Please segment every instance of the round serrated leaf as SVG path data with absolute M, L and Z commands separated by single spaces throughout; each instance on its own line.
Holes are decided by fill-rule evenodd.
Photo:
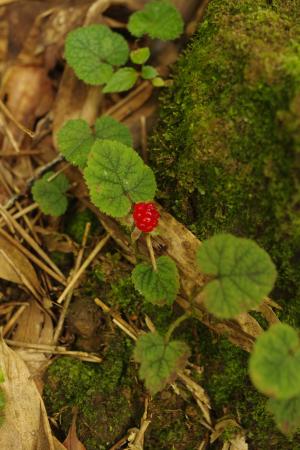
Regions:
M 285 434 L 290 435 L 294 433 L 300 429 L 300 396 L 289 399 L 269 399 L 267 403 L 267 408 L 274 416 L 275 421 L 277 425 L 281 432 Z
M 152 171 L 132 148 L 126 146 L 119 142 L 106 140 L 97 140 L 94 144 L 90 153 L 87 166 L 84 172 L 85 178 L 90 191 L 92 201 L 102 211 L 114 217 L 122 217 L 128 214 L 133 203 L 150 200 L 154 198 L 156 187 L 155 177 Z
M 297 332 L 289 325 L 280 323 L 271 326 L 269 330 L 260 335 L 255 343 L 254 348 L 249 361 L 249 371 L 251 380 L 258 390 L 269 396 L 281 399 L 288 399 L 300 394 L 300 344 Z
M 114 73 L 103 89 L 103 93 L 114 93 L 126 91 L 132 88 L 136 82 L 138 77 L 138 73 L 134 69 L 129 67 L 125 67 L 118 70 Z
M 164 338 L 157 333 L 148 333 L 141 336 L 137 341 L 134 353 L 135 360 L 141 364 L 139 374 L 141 378 L 145 380 L 145 384 L 149 391 L 153 395 L 164 388 L 166 384 L 172 382 L 176 377 L 177 371 L 184 368 L 190 353 L 189 349 L 185 343 L 178 341 L 172 341 L 168 343 L 165 343 Z
M 127 126 L 126 126 L 113 118 L 109 116 L 102 116 L 96 120 L 95 125 L 95 130 L 96 138 L 100 139 L 113 140 L 120 142 L 130 147 L 132 146 L 132 137 L 130 131 Z
M 34 199 L 38 204 L 41 210 L 44 214 L 48 214 L 54 216 L 59 216 L 65 213 L 67 208 L 68 204 L 67 198 L 65 193 L 69 187 L 69 182 L 64 174 L 60 174 L 51 179 L 55 172 L 47 172 L 43 177 L 35 182 L 32 188 L 32 194 Z
M 234 317 L 240 313 L 256 307 L 260 304 L 265 296 L 269 294 L 273 287 L 276 277 L 276 269 L 269 255 L 252 240 L 235 237 L 229 234 L 221 234 L 215 236 L 208 240 L 203 242 L 197 253 L 197 261 L 200 268 L 203 273 L 214 277 L 213 280 L 207 283 L 203 290 L 203 294 L 206 306 L 209 311 L 218 317 L 223 318 L 230 318 Z
M 181 35 L 183 31 L 183 20 L 178 10 L 168 0 L 153 0 L 148 2 L 142 10 L 134 13 L 130 16 L 128 27 L 129 31 L 136 37 L 140 37 L 147 33 L 152 38 L 157 38 L 163 40 L 170 40 L 175 39 Z
M 150 51 L 149 47 L 144 47 L 131 51 L 130 53 L 130 57 L 131 61 L 135 64 L 139 64 L 139 65 L 143 64 L 149 59 L 150 55 Z
M 98 85 L 106 83 L 111 77 L 113 73 L 112 65 L 119 66 L 125 64 L 128 58 L 129 50 L 127 42 L 120 34 L 113 32 L 105 25 L 97 24 L 78 28 L 69 33 L 66 40 L 65 51 L 65 56 L 68 63 L 74 70 L 77 76 L 82 80 L 91 85 Z
M 146 300 L 152 303 L 161 305 L 166 304 L 171 305 L 176 298 L 179 288 L 179 277 L 177 268 L 175 262 L 167 256 L 161 256 L 156 260 L 157 266 L 157 270 L 154 270 L 151 264 L 147 263 L 139 263 L 134 269 L 132 273 L 132 278 L 135 288 L 144 296 Z
M 88 156 L 95 139 L 88 124 L 85 120 L 81 119 L 74 119 L 66 122 L 63 126 L 59 131 L 57 136 L 57 140 L 59 151 L 63 154 L 67 161 L 71 162 L 73 164 L 78 166 L 83 169 L 86 165 Z
M 152 66 L 148 65 L 146 65 L 142 67 L 141 75 L 143 79 L 147 79 L 145 80 L 156 78 L 158 74 L 156 69 Z

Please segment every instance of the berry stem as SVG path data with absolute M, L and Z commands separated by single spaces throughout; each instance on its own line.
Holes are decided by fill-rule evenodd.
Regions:
M 152 265 L 154 271 L 157 271 L 157 265 L 153 248 L 151 239 L 151 235 L 148 233 L 147 232 L 146 238 L 146 242 L 150 257 Z

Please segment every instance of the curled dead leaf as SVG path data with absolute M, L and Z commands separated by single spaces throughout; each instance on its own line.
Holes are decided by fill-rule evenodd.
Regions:
M 55 450 L 55 448 L 46 411 L 43 401 L 31 376 L 25 364 L 20 357 L 1 340 L 0 343 L 0 355 L 1 367 L 4 377 L 4 382 L 2 386 L 6 400 L 5 413 L 5 419 L 1 428 L 0 439 L 0 448 L 7 450 Z
M 36 297 L 40 291 L 40 284 L 35 271 L 33 267 L 27 258 L 11 243 L 0 236 L 0 278 L 19 284 L 25 285 Z
M 76 428 L 76 424 L 77 414 L 78 412 L 76 408 L 73 412 L 73 414 L 72 423 L 70 428 L 66 439 L 63 444 L 66 449 L 69 450 L 87 450 L 84 446 L 79 440 L 77 436 Z

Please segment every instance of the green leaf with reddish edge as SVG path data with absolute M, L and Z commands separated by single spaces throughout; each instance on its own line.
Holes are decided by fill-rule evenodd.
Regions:
M 262 302 L 264 297 L 268 295 L 273 288 L 276 277 L 276 269 L 269 255 L 252 240 L 235 237 L 229 234 L 219 234 L 203 242 L 197 252 L 197 261 L 200 268 L 203 273 L 212 277 L 212 280 L 207 283 L 203 290 L 203 295 L 206 307 L 212 313 L 218 317 L 223 318 L 232 318 L 241 313 L 256 307 Z
M 185 367 L 190 351 L 186 344 L 180 341 L 172 341 L 165 343 L 164 338 L 157 333 L 148 333 L 138 338 L 134 352 L 134 359 L 141 364 L 139 372 L 140 378 L 144 380 L 147 388 L 150 392 L 153 395 L 160 391 L 169 383 L 175 380 L 177 376 L 177 372 Z
M 183 20 L 178 10 L 168 0 L 153 0 L 148 2 L 143 9 L 132 14 L 129 19 L 128 28 L 131 33 L 136 37 L 140 37 L 147 33 L 152 38 L 157 38 L 163 40 L 170 40 L 175 39 L 182 34 L 184 25 Z
M 109 116 L 102 116 L 96 120 L 95 125 L 95 130 L 96 138 L 99 139 L 114 140 L 122 143 L 130 147 L 132 146 L 132 137 L 130 131 L 127 126 L 126 126 L 115 119 Z
M 91 130 L 88 124 L 85 120 L 81 119 L 74 119 L 66 122 L 63 126 L 59 131 L 57 137 L 58 148 L 59 150 L 69 162 L 80 167 L 82 169 L 86 166 L 88 155 L 95 140 Z
M 146 301 L 150 302 L 154 304 L 163 305 L 165 304 L 172 305 L 176 298 L 179 288 L 179 274 L 175 263 L 169 256 L 162 256 L 156 259 L 157 267 L 157 271 L 154 270 L 151 264 L 147 263 L 139 263 L 134 269 L 132 273 L 132 278 L 135 288 L 145 297 Z
M 54 175 L 54 172 L 47 172 L 44 176 L 35 182 L 32 188 L 32 193 L 34 201 L 38 204 L 41 210 L 44 214 L 48 214 L 54 216 L 59 216 L 65 213 L 67 208 L 68 204 L 66 193 L 69 187 L 69 182 L 64 174 L 60 174 L 56 176 L 51 181 L 47 181 Z
M 72 31 L 67 35 L 65 47 L 65 56 L 68 63 L 74 70 L 78 78 L 91 85 L 100 85 L 106 83 L 111 77 L 113 73 L 113 66 L 120 66 L 126 63 L 129 55 L 129 48 L 126 40 L 119 34 L 112 31 L 109 27 L 99 24 L 95 24 L 84 27 L 79 27 Z
M 280 399 L 288 399 L 300 395 L 300 342 L 297 332 L 290 326 L 286 324 L 280 323 L 271 326 L 269 330 L 260 335 L 257 339 L 250 357 L 249 364 L 249 372 L 252 382 L 259 391 L 267 395 Z
M 276 423 L 281 432 L 287 435 L 291 435 L 300 429 L 300 396 L 289 399 L 269 399 L 267 403 L 267 408 L 273 415 Z
M 114 73 L 103 89 L 103 93 L 116 93 L 126 91 L 131 89 L 135 84 L 138 78 L 138 74 L 135 69 L 129 67 L 125 67 L 118 70 Z
M 84 171 L 84 175 L 90 192 L 92 202 L 102 211 L 114 217 L 122 217 L 128 214 L 131 208 L 132 203 L 151 200 L 154 198 L 156 187 L 155 177 L 152 171 L 134 150 L 117 141 L 101 140 L 97 140 L 92 147 L 89 157 L 87 166 Z

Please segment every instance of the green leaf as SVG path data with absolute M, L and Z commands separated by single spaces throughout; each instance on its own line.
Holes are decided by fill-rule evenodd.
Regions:
M 124 125 L 110 116 L 103 116 L 96 120 L 95 125 L 95 129 L 96 137 L 99 139 L 114 140 L 122 143 L 130 147 L 132 146 L 132 137 L 130 131 L 127 126 Z
M 155 177 L 151 169 L 143 163 L 143 161 L 135 151 L 119 142 L 106 140 L 97 140 L 94 144 L 90 153 L 87 166 L 84 172 L 85 178 L 90 191 L 92 201 L 102 211 L 114 217 L 121 217 L 128 214 L 133 203 L 150 200 L 154 198 L 156 187 Z
M 272 290 L 276 277 L 276 269 L 268 254 L 253 241 L 248 239 L 240 238 L 235 237 L 229 234 L 221 234 L 213 237 L 207 241 L 203 242 L 197 253 L 197 261 L 202 272 L 213 277 L 213 279 L 207 283 L 203 290 L 204 299 L 207 309 L 218 317 L 223 318 L 232 318 L 239 314 L 257 306 L 261 303 L 263 299 Z
M 152 79 L 156 77 L 157 77 L 158 74 L 156 69 L 152 66 L 150 65 L 146 65 L 142 67 L 141 75 L 143 79 Z
M 48 214 L 54 216 L 59 216 L 65 213 L 67 208 L 68 204 L 67 198 L 65 193 L 69 187 L 69 182 L 64 174 L 60 174 L 56 176 L 52 181 L 48 181 L 54 174 L 54 172 L 47 172 L 43 177 L 35 182 L 32 188 L 32 194 L 35 202 L 37 202 L 41 210 L 44 214 Z
M 149 59 L 150 55 L 150 51 L 149 47 L 145 47 L 135 50 L 131 51 L 130 54 L 130 58 L 133 63 L 136 64 L 142 65 L 143 64 Z
M 164 87 L 165 85 L 165 81 L 160 77 L 154 77 L 156 78 L 152 79 L 152 83 L 154 87 Z
M 143 10 L 133 13 L 130 17 L 128 25 L 128 29 L 134 36 L 139 37 L 144 36 L 142 35 L 147 34 L 152 38 L 157 38 L 163 40 L 170 40 L 175 39 L 181 35 L 183 31 L 183 26 L 184 26 L 182 18 L 179 12 L 169 1 L 163 0 L 153 0 L 146 4 Z
M 57 141 L 59 150 L 64 156 L 66 160 L 73 164 L 78 166 L 83 169 L 86 165 L 88 156 L 95 139 L 90 128 L 88 124 L 85 120 L 81 119 L 68 120 L 59 131 L 57 137 Z
M 184 368 L 190 353 L 188 348 L 185 343 L 178 341 L 170 341 L 169 343 L 165 343 L 163 337 L 156 333 L 148 333 L 141 336 L 137 341 L 134 353 L 135 360 L 141 364 L 139 372 L 140 378 L 145 380 L 145 384 L 152 395 L 163 389 L 167 384 L 175 380 L 177 375 L 177 371 Z
M 132 278 L 135 288 L 144 296 L 146 300 L 152 303 L 161 305 L 165 304 L 172 305 L 175 299 L 179 289 L 179 276 L 175 262 L 167 256 L 162 256 L 157 259 L 157 269 L 155 272 L 151 264 L 147 263 L 139 263 L 134 269 L 132 273 Z
M 300 396 L 285 400 L 279 399 L 269 399 L 267 403 L 267 408 L 274 416 L 275 421 L 277 425 L 281 432 L 285 434 L 290 435 L 296 432 L 300 427 Z
M 136 82 L 138 77 L 138 73 L 134 69 L 129 67 L 125 67 L 120 69 L 114 73 L 103 89 L 103 93 L 114 93 L 126 91 L 132 88 Z
M 252 382 L 258 390 L 269 396 L 275 397 L 278 399 L 287 399 L 300 395 L 300 344 L 297 332 L 290 326 L 286 324 L 279 323 L 271 326 L 268 331 L 259 336 L 255 344 L 249 360 L 249 371 Z
M 129 50 L 127 42 L 120 34 L 113 32 L 105 25 L 97 24 L 78 28 L 69 33 L 66 40 L 65 51 L 65 56 L 68 63 L 74 70 L 77 76 L 82 80 L 91 85 L 98 85 L 106 83 L 111 77 L 113 73 L 113 66 L 120 66 L 126 63 L 129 54 Z

